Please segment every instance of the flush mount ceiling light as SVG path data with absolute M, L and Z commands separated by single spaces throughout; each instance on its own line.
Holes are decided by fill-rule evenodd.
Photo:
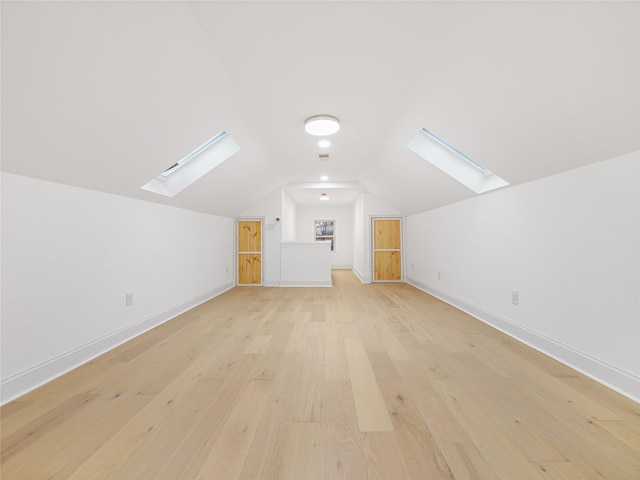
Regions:
M 324 139 L 318 142 L 318 146 L 322 148 L 326 148 L 330 146 L 331 144 L 328 140 Z
M 306 132 L 315 136 L 324 136 L 331 135 L 337 132 L 340 128 L 339 120 L 335 117 L 327 115 L 316 115 L 305 120 L 304 127 Z
M 322 193 L 319 198 L 321 198 L 319 199 L 323 201 L 327 201 L 331 198 L 325 193 Z
M 328 181 L 329 177 L 325 175 L 321 176 L 321 181 Z

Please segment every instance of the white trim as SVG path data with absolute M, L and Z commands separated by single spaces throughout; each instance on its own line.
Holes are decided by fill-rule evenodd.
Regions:
M 640 377 L 620 369 L 588 354 L 514 322 L 507 318 L 425 284 L 417 280 L 408 278 L 407 283 L 427 293 L 436 297 L 521 342 L 587 376 L 600 383 L 635 401 L 640 403 Z
M 333 286 L 331 281 L 328 282 L 324 281 L 306 281 L 302 282 L 296 281 L 281 281 L 279 286 L 282 287 L 331 287 Z
M 227 283 L 217 288 L 213 289 L 173 306 L 163 311 L 141 320 L 48 360 L 2 380 L 0 387 L 0 404 L 3 405 L 47 383 L 113 349 L 195 307 L 233 288 L 233 283 Z
M 362 283 L 369 283 L 371 282 L 366 282 L 363 278 L 363 276 L 359 273 L 355 267 L 354 268 L 353 266 L 352 271 L 358 278 L 361 282 Z

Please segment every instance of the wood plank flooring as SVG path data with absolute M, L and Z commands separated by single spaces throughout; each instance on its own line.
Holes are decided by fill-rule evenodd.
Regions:
M 71 479 L 208 479 L 213 480 L 266 479 L 483 479 L 587 479 L 638 480 L 640 476 L 640 406 L 407 284 L 361 284 L 350 271 L 333 271 L 334 288 L 235 288 L 1 408 L 1 473 L 4 480 Z

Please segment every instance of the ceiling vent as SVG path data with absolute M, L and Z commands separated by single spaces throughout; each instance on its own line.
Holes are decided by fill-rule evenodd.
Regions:
M 328 161 L 330 158 L 330 154 L 328 153 L 318 153 L 317 156 L 318 160 L 323 161 Z

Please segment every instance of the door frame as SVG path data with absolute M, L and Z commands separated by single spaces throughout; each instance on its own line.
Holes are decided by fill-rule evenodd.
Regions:
M 265 221 L 265 216 L 246 216 L 241 217 L 236 217 L 234 221 L 234 233 L 233 237 L 234 247 L 234 284 L 239 287 L 264 286 L 265 272 L 266 272 L 265 263 L 264 244 L 265 246 L 265 233 L 264 229 Z M 238 281 L 238 221 L 260 221 L 261 237 L 261 246 L 260 244 L 261 252 L 261 284 L 239 284 Z
M 405 283 L 405 260 L 404 256 L 405 252 L 404 237 L 404 217 L 397 215 L 370 215 L 370 266 L 371 283 Z M 375 233 L 374 224 L 375 220 L 400 220 L 400 246 L 401 260 L 400 264 L 401 272 L 401 278 L 398 280 L 375 280 Z

